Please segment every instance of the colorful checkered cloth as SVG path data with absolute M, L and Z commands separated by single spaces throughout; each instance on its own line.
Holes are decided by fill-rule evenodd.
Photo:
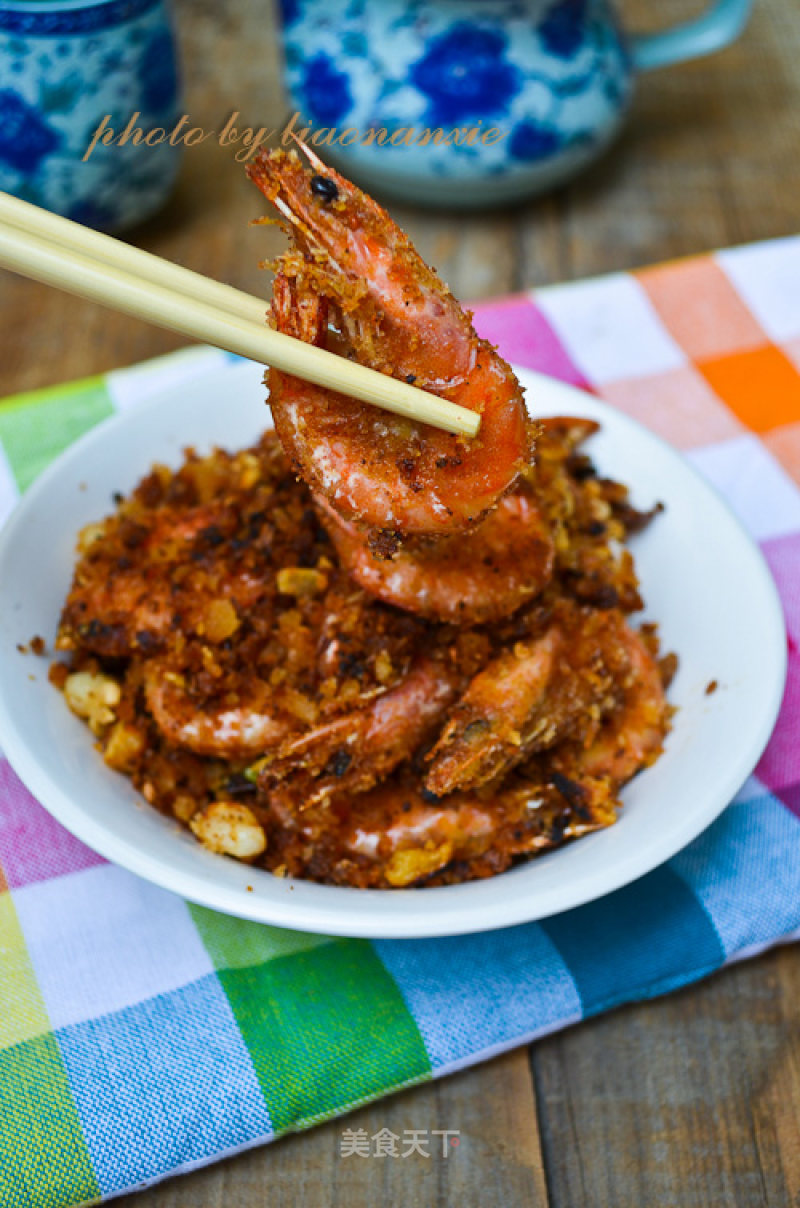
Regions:
M 478 307 L 476 325 L 512 360 L 591 389 L 677 445 L 726 497 L 765 552 L 783 597 L 789 629 L 789 685 L 778 728 L 755 773 L 726 812 L 684 852 L 635 884 L 568 914 L 486 935 L 416 941 L 365 941 L 319 937 L 247 923 L 192 905 L 100 859 L 52 820 L 0 761 L 0 1202 L 6 1206 L 71 1205 L 119 1193 L 332 1116 L 392 1090 L 447 1073 L 621 1003 L 662 994 L 780 941 L 800 937 L 800 248 L 799 237 L 542 291 Z M 46 463 L 84 430 L 156 388 L 225 363 L 224 354 L 202 349 L 102 378 L 12 400 L 0 408 L 0 508 L 6 509 Z

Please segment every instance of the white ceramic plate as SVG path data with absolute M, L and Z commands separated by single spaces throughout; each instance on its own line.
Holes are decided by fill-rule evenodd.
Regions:
M 68 450 L 28 491 L 0 537 L 0 743 L 27 787 L 64 826 L 105 857 L 186 898 L 238 916 L 311 932 L 370 937 L 418 937 L 482 931 L 544 917 L 582 904 L 634 880 L 679 851 L 718 815 L 752 770 L 771 732 L 781 699 L 785 673 L 785 634 L 777 593 L 759 552 L 718 497 L 675 452 L 631 420 L 576 390 L 523 370 L 519 373 L 533 414 L 574 414 L 599 420 L 603 426 L 589 450 L 602 471 L 629 484 L 638 507 L 663 499 L 668 508 L 633 545 L 650 618 L 659 622 L 664 649 L 678 652 L 681 667 L 669 695 L 679 709 L 662 759 L 625 788 L 623 813 L 615 826 L 520 866 L 496 878 L 449 887 L 399 891 L 352 890 L 278 878 L 205 851 L 190 834 L 140 800 L 127 780 L 108 769 L 94 750 L 92 737 L 48 682 L 44 661 L 17 653 L 16 645 L 39 633 L 51 642 L 72 575 L 75 535 L 83 525 L 110 512 L 113 491 L 128 492 L 155 460 L 178 465 L 184 446 L 237 448 L 253 442 L 267 421 L 260 367 L 245 363 L 179 388 L 105 422 Z M 704 692 L 711 679 L 720 685 L 712 696 Z

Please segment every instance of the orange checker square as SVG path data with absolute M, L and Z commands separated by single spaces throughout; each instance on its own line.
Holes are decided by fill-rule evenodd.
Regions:
M 783 351 L 775 346 L 768 345 L 763 347 L 701 362 L 697 367 L 716 395 L 732 410 L 745 426 L 756 432 L 766 432 L 774 428 L 800 420 L 800 373 Z
M 781 426 L 772 430 L 763 437 L 764 444 L 795 481 L 800 483 L 800 420 L 798 422 Z
M 643 269 L 635 274 L 666 328 L 691 359 L 702 360 L 760 346 L 767 342 L 768 337 L 720 265 L 708 255 Z
M 677 448 L 690 449 L 741 436 L 745 428 L 714 394 L 700 374 L 690 365 L 654 375 L 621 380 L 600 385 L 598 391 L 602 398 L 641 423 Z

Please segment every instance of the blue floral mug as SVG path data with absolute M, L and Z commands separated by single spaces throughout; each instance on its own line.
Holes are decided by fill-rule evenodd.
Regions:
M 743 30 L 754 0 L 717 0 L 702 18 L 664 33 L 625 38 L 609 0 L 281 0 L 286 76 L 296 131 L 316 144 L 321 154 L 365 186 L 399 199 L 461 207 L 506 203 L 539 193 L 566 180 L 605 149 L 620 129 L 631 100 L 636 73 L 710 53 L 732 42 Z
M 171 190 L 179 167 L 180 147 L 167 141 L 144 143 L 144 137 L 156 130 L 171 131 L 180 115 L 179 84 L 170 12 L 163 0 L 0 0 L 0 189 L 94 227 L 117 230 L 145 219 L 161 206 Z M 104 136 L 95 137 L 105 118 Z M 113 143 L 106 131 L 114 131 Z

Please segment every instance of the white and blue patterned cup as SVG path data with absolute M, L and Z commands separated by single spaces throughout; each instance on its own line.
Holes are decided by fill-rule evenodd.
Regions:
M 84 223 L 107 230 L 119 230 L 147 218 L 162 205 L 174 184 L 181 150 L 166 140 L 154 145 L 133 142 L 134 131 L 172 130 L 180 115 L 180 91 L 171 19 L 165 0 L 0 0 L 0 189 Z M 97 141 L 87 157 L 96 129 L 108 114 L 108 127 L 119 137 L 135 114 L 139 114 L 124 145 Z
M 736 39 L 747 21 L 753 0 L 718 0 L 702 18 L 662 34 L 625 38 L 609 0 L 281 0 L 286 76 L 291 104 L 322 141 L 316 143 L 322 156 L 366 186 L 398 199 L 460 207 L 505 203 L 541 192 L 566 180 L 606 148 L 621 126 L 630 103 L 636 73 L 710 53 Z M 424 131 L 443 130 L 445 138 L 438 143 Z

